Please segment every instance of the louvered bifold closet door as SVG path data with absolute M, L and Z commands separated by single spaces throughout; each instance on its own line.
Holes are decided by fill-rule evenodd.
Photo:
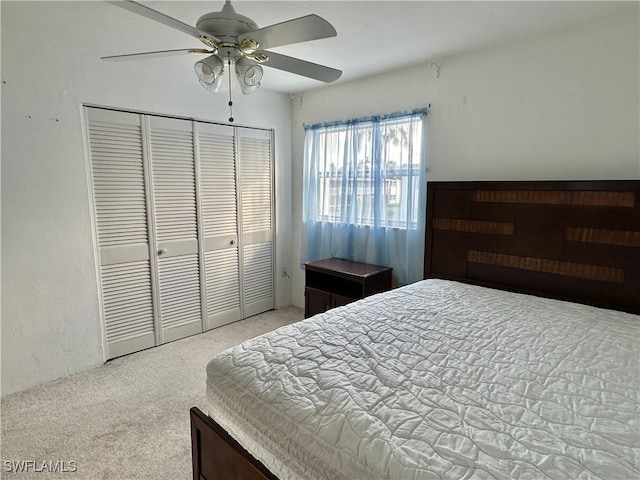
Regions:
M 153 189 L 153 212 L 158 263 L 159 303 L 159 321 L 161 328 L 161 344 L 203 331 L 202 320 L 200 274 L 196 201 L 196 185 L 192 121 L 158 117 L 148 117 L 150 153 Z
M 106 337 L 107 357 L 112 358 L 156 345 L 154 323 L 153 291 L 147 227 L 148 223 L 142 133 L 142 120 L 140 115 L 92 108 L 86 108 L 88 130 L 95 216 L 99 254 L 102 306 Z
M 221 125 L 197 123 L 196 147 L 199 170 L 202 222 L 204 238 L 207 317 L 205 324 L 207 330 L 238 320 L 242 318 L 239 261 L 237 211 L 235 145 L 233 127 Z
M 236 130 L 240 176 L 239 187 L 241 222 L 243 312 L 246 317 L 272 309 L 274 305 L 273 286 L 274 282 L 273 209 L 273 169 L 271 135 L 270 131 L 238 127 Z

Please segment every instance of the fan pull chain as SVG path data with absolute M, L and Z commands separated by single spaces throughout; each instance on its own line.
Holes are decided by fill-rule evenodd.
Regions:
M 229 99 L 228 106 L 229 104 L 230 114 L 229 121 L 230 123 L 234 122 L 232 107 L 233 105 L 231 94 L 231 61 L 229 55 L 228 58 L 228 73 L 229 95 Z

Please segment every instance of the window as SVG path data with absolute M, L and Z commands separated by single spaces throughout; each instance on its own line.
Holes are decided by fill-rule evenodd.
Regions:
M 424 187 L 426 183 L 424 160 L 423 125 L 427 109 L 323 124 L 305 126 L 305 150 L 303 240 L 303 261 L 333 256 L 388 265 L 392 263 L 397 264 L 396 275 L 407 261 L 398 262 L 397 258 L 388 258 L 390 238 L 408 237 L 403 231 L 417 232 L 421 227 L 421 219 L 424 215 Z M 373 235 L 378 238 L 374 241 L 362 239 Z

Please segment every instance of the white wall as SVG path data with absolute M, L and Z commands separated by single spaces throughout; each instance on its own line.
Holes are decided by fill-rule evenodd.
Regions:
M 98 298 L 95 256 L 87 173 L 88 165 L 84 144 L 82 106 L 86 103 L 225 122 L 229 116 L 226 95 L 211 95 L 198 85 L 188 60 L 163 74 L 148 75 L 143 68 L 161 68 L 164 64 L 154 59 L 144 66 L 104 63 L 82 47 L 82 39 L 75 39 L 72 30 L 47 19 L 55 15 L 72 19 L 75 9 L 95 9 L 95 18 L 113 7 L 101 2 L 2 2 L 2 326 L 2 395 L 99 365 L 104 360 Z M 290 101 L 289 96 L 266 91 L 259 91 L 250 97 L 234 96 L 234 116 L 238 124 L 275 129 L 276 166 L 277 272 L 283 267 L 291 268 L 291 144 Z M 291 304 L 291 281 L 277 274 L 277 307 Z
M 396 111 L 432 105 L 427 121 L 429 180 L 452 180 L 640 179 L 639 101 L 639 25 L 637 16 L 613 18 L 446 59 L 433 60 L 441 65 L 439 79 L 435 66 L 422 65 L 366 80 L 337 85 L 304 94 L 293 102 L 293 235 L 296 267 L 293 271 L 293 298 L 296 305 L 303 306 L 304 271 L 299 268 L 301 232 L 303 125 L 307 124 Z

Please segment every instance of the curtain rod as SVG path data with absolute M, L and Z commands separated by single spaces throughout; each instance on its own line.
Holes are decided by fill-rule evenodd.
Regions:
M 426 107 L 404 111 L 400 111 L 387 114 L 361 117 L 351 119 L 327 122 L 312 124 L 303 124 L 305 130 L 312 130 L 337 126 L 376 122 L 403 117 L 427 115 L 430 108 Z

